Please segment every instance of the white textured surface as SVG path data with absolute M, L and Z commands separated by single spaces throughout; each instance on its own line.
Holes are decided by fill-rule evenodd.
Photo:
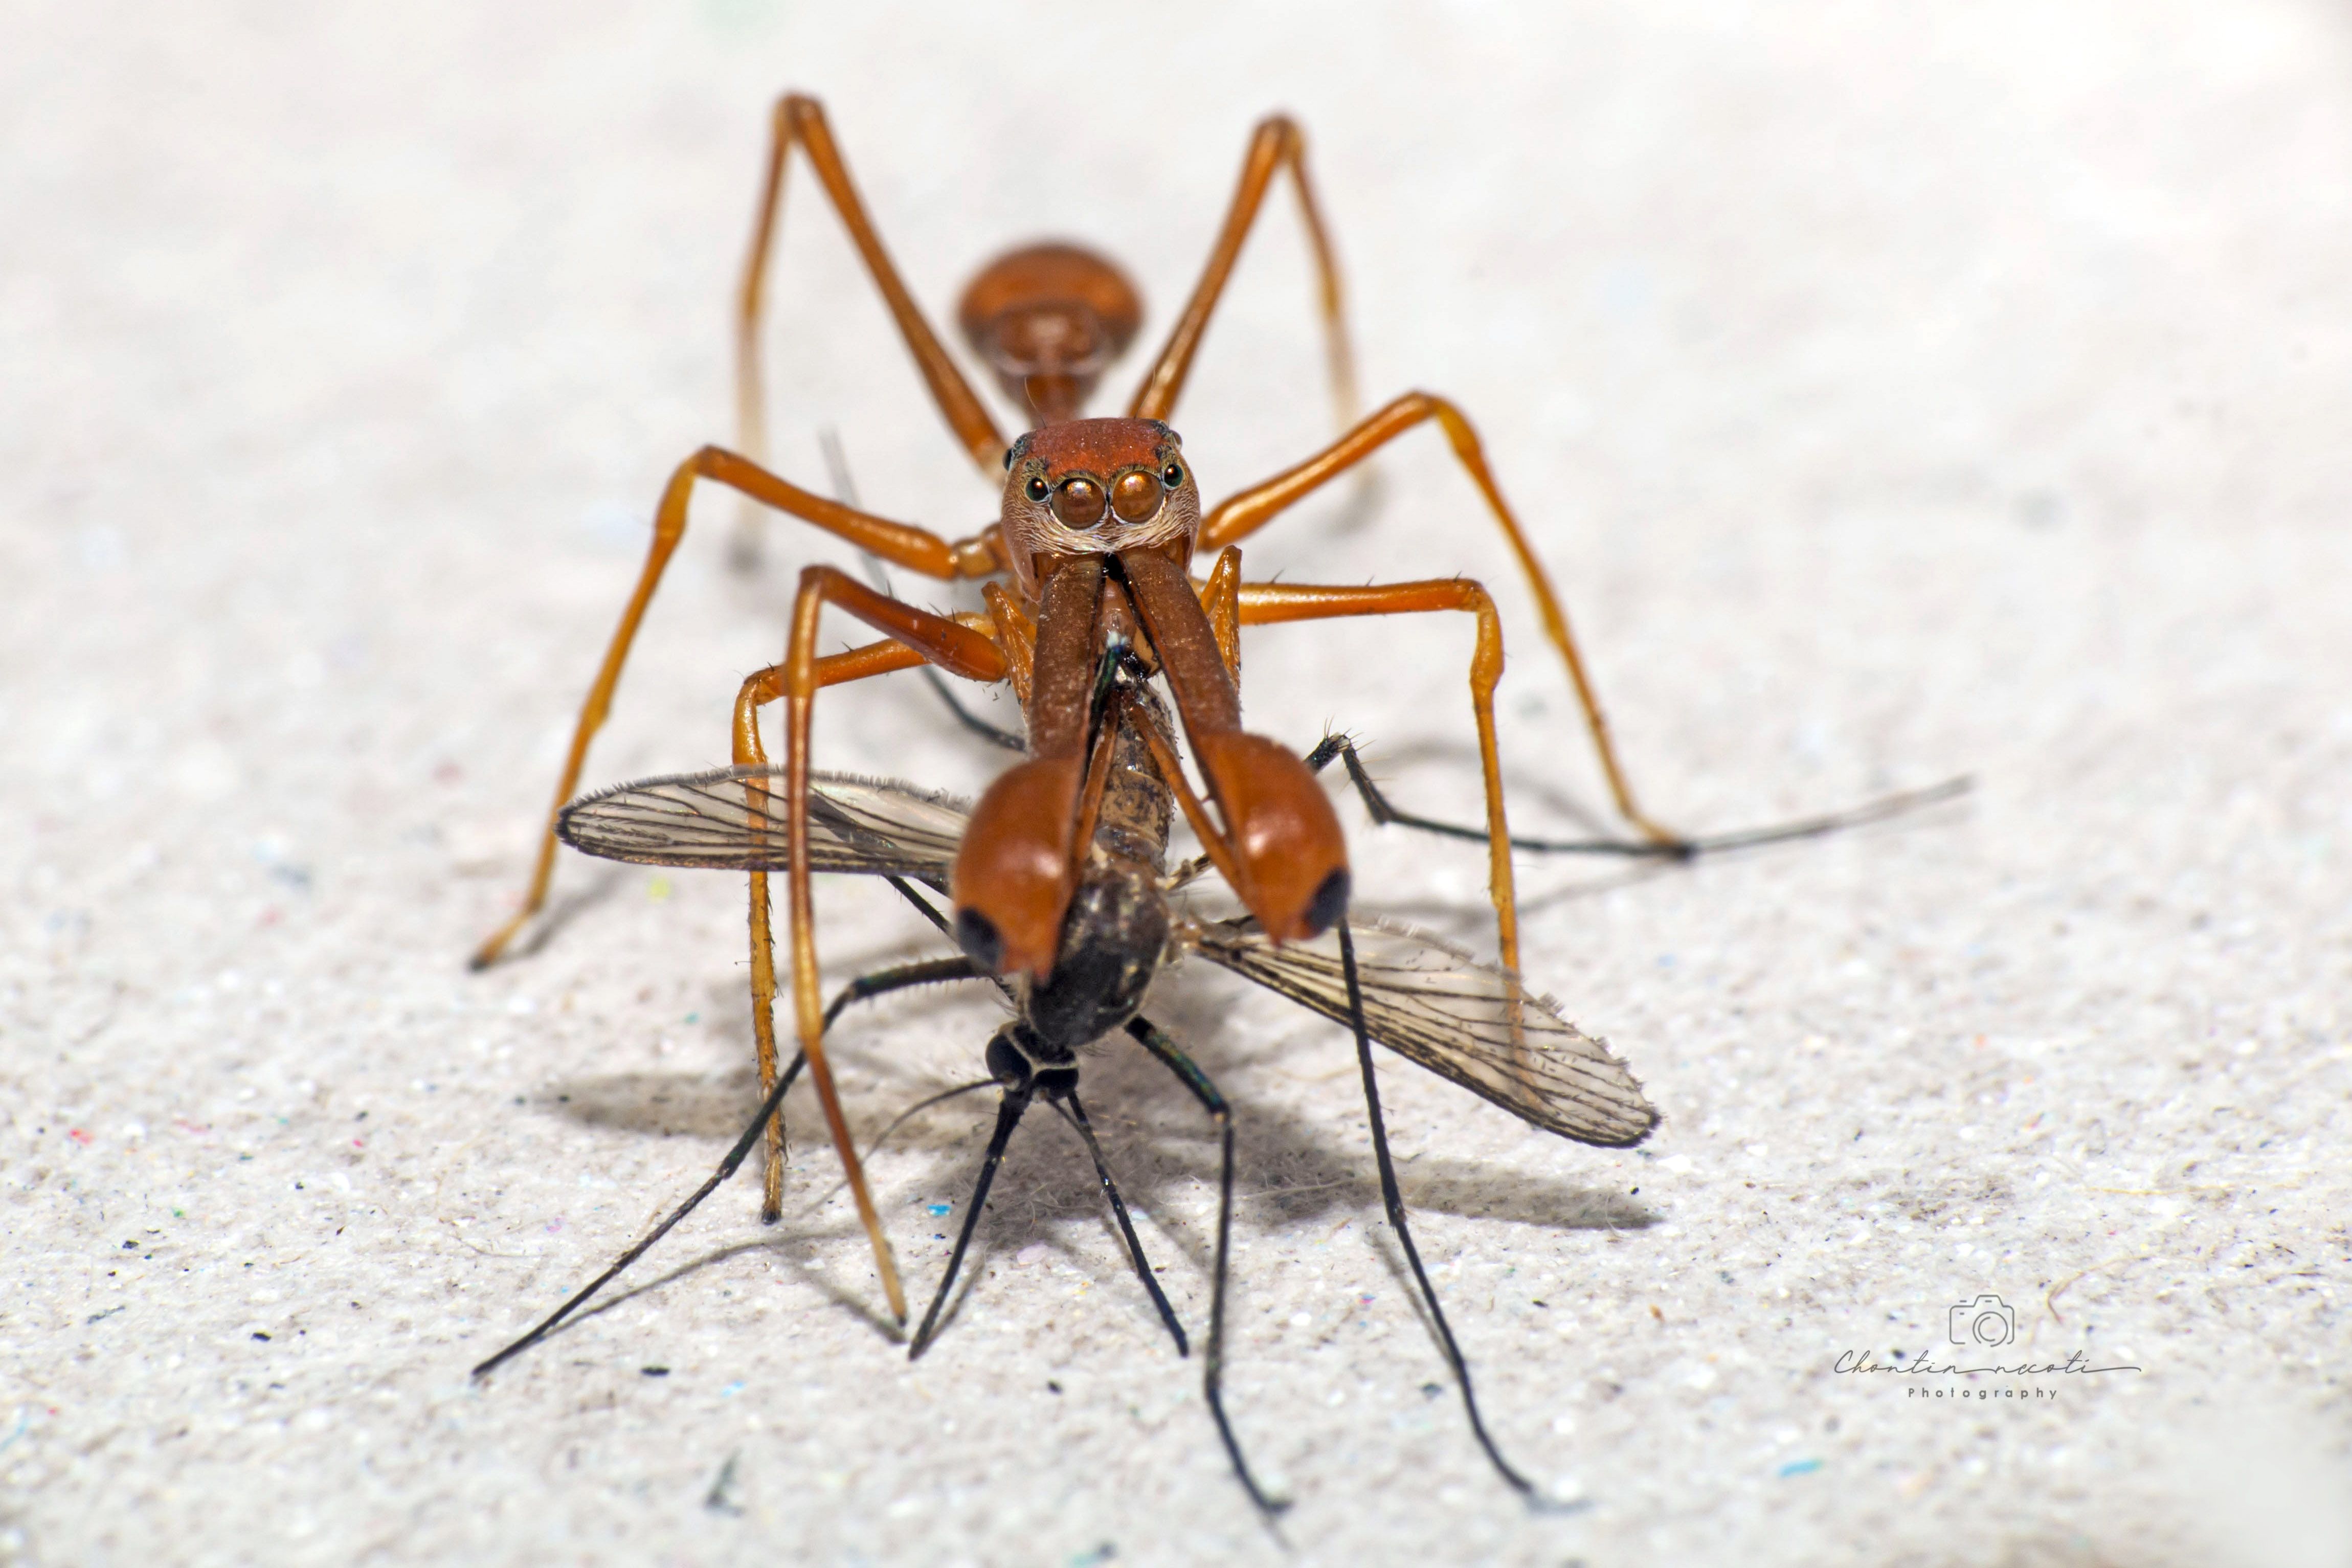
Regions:
M 530 828 L 668 465 L 727 426 L 723 316 L 772 92 L 821 91 L 915 291 L 937 312 L 990 249 L 1042 230 L 1087 236 L 1132 263 L 1163 321 L 1205 247 L 1251 120 L 1277 104 L 1302 115 L 1350 279 L 1369 395 L 1427 385 L 1471 410 L 1567 590 L 1640 787 L 1670 821 L 1726 827 L 1971 769 L 1974 803 L 1898 828 L 1653 877 L 1528 863 L 1528 969 L 1634 1062 L 1669 1120 L 1639 1154 L 1570 1147 L 1398 1065 L 1384 1078 L 1421 1235 L 1508 1450 L 1589 1509 L 1531 1517 L 1485 1468 L 1392 1268 L 1339 1034 L 1191 972 L 1153 1004 L 1238 1102 L 1244 1130 L 1232 1403 L 1256 1459 L 1293 1492 L 1296 1562 L 2321 1563 L 2349 1555 L 2346 1333 L 2352 469 L 2352 90 L 2341 15 L 2316 5 L 1738 8 L 1691 5 L 1331 7 L 1315 15 L 914 12 L 708 0 L 682 8 L 474 7 L 11 7 L 0 79 L 0 1035 L 8 1266 L 0 1316 L 0 1557 L 48 1563 L 674 1562 L 1275 1563 L 1179 1363 L 1123 1272 L 1067 1132 L 1033 1124 L 998 1188 L 980 1281 L 934 1353 L 912 1369 L 877 1322 L 868 1257 L 814 1142 L 798 1149 L 787 1224 L 761 1232 L 747 1181 L 708 1206 L 618 1304 L 480 1390 L 464 1369 L 587 1275 L 709 1166 L 748 1103 L 737 888 L 566 863 L 573 919 L 541 952 L 479 978 L 459 962 L 518 887 Z M 835 427 L 871 504 L 961 531 L 988 510 L 798 173 L 778 283 L 776 454 L 803 476 Z M 1520 824 L 1561 828 L 1600 791 L 1499 549 L 1432 437 L 1390 458 L 1374 517 L 1310 508 L 1249 552 L 1293 580 L 1478 573 L 1512 616 L 1505 739 Z M 1475 810 L 1459 626 L 1268 634 L 1246 668 L 1253 723 L 1300 743 L 1340 721 L 1412 803 Z M 735 679 L 775 653 L 795 540 L 761 581 L 730 579 L 712 504 L 682 553 L 590 778 L 716 763 Z M 1213 495 L 1297 457 L 1326 432 L 1299 244 L 1282 197 L 1213 334 L 1181 423 Z M 1177 1087 L 1116 1051 L 1088 1079 L 1180 1311 L 1201 1324 L 1211 1149 Z M 2035 1405 L 1925 1403 L 1829 1370 L 1842 1349 L 1917 1352 L 1980 1289 L 2013 1301 L 2031 1347 L 2144 1364 Z M 879 1009 L 843 1037 L 847 1091 L 864 1125 L 975 1068 L 988 1009 L 939 999 Z M 992 766 L 910 682 L 823 710 L 825 760 L 968 789 Z M 919 1293 L 945 1250 L 925 1205 L 963 1199 L 989 1112 L 967 1100 L 914 1123 L 874 1169 Z M 1368 899 L 1478 942 L 1476 854 L 1360 831 Z M 833 973 L 925 949 L 884 893 L 824 892 Z

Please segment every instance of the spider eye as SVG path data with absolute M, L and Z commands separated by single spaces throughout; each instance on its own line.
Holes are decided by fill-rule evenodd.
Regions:
M 1066 526 L 1080 530 L 1090 529 L 1101 521 L 1106 506 L 1104 491 L 1098 484 L 1085 477 L 1074 477 L 1064 481 L 1055 493 L 1053 509 L 1055 516 Z
M 1003 458 L 1003 467 L 1009 473 L 1013 462 L 1013 451 L 1012 447 L 1008 447 L 1005 451 Z
M 1123 521 L 1133 523 L 1146 521 L 1159 510 L 1164 492 L 1163 485 L 1148 472 L 1130 471 L 1120 476 L 1113 485 L 1111 492 L 1111 509 Z
M 1180 464 L 1171 463 L 1162 471 L 1161 478 L 1164 484 L 1171 489 L 1180 487 L 1183 481 L 1183 471 Z
M 1048 499 L 1050 492 L 1049 488 L 1045 480 L 1038 477 L 1031 477 L 1025 488 L 1026 493 L 1033 501 L 1043 502 Z

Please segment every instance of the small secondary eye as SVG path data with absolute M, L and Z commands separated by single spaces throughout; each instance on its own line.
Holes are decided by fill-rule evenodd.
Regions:
M 1008 447 L 1005 451 L 1003 458 L 1003 467 L 1009 473 L 1013 462 L 1013 451 L 1012 447 Z
M 1180 464 L 1171 463 L 1162 471 L 1161 478 L 1164 484 L 1171 489 L 1180 487 L 1183 481 L 1183 471 Z
M 1047 485 L 1042 478 L 1032 477 L 1025 487 L 1028 497 L 1034 501 L 1043 502 L 1047 500 L 1050 492 Z

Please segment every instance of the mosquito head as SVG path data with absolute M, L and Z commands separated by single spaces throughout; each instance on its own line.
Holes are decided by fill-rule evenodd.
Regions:
M 988 1044 L 985 1058 L 992 1078 L 1014 1093 L 1039 1093 L 1056 1100 L 1075 1090 L 1078 1075 L 1075 1056 L 1066 1049 L 1056 1051 L 1047 1047 L 1038 1035 L 1025 1024 L 1016 1020 L 1003 1026 Z
M 1032 557 L 1039 553 L 1107 553 L 1168 546 L 1188 549 L 1201 519 L 1199 492 L 1176 433 L 1159 421 L 1125 418 L 1070 420 L 1028 432 L 1009 449 L 1001 523 L 1023 585 L 1033 596 L 1037 575 Z

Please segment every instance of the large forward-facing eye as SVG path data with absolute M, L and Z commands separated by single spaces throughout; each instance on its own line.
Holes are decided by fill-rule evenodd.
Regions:
M 1089 529 L 1100 521 L 1105 511 L 1105 498 L 1101 487 L 1090 479 L 1075 477 L 1062 482 L 1054 493 L 1053 510 L 1059 521 L 1072 529 Z
M 1135 523 L 1146 521 L 1154 515 L 1160 507 L 1162 492 L 1161 483 L 1149 472 L 1129 471 L 1118 478 L 1112 488 L 1111 501 L 1114 511 L 1124 521 Z

